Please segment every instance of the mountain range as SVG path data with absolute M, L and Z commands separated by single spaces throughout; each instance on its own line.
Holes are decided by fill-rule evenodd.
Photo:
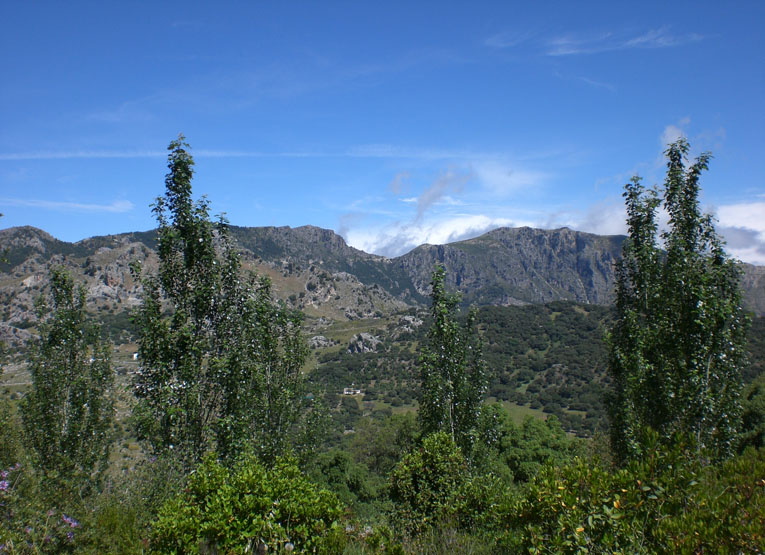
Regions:
M 230 227 L 241 249 L 244 266 L 271 277 L 276 295 L 310 316 L 338 319 L 368 318 L 426 303 L 431 273 L 436 262 L 447 267 L 447 287 L 461 292 L 464 304 L 509 306 L 565 300 L 605 306 L 613 301 L 615 262 L 620 256 L 624 236 L 603 236 L 566 229 L 499 228 L 475 238 L 444 245 L 422 245 L 395 259 L 366 253 L 347 245 L 343 238 L 332 231 L 311 226 L 291 227 Z M 116 314 L 139 303 L 140 286 L 130 274 L 129 263 L 137 259 L 149 267 L 155 264 L 156 231 L 147 231 L 95 237 L 70 244 L 34 227 L 17 227 L 0 231 L 0 247 L 5 259 L 0 265 L 0 339 L 11 345 L 25 341 L 34 318 L 33 302 L 46 280 L 50 265 L 64 265 L 86 286 L 88 298 L 94 310 Z M 741 263 L 741 284 L 746 308 L 758 316 L 765 314 L 765 267 Z

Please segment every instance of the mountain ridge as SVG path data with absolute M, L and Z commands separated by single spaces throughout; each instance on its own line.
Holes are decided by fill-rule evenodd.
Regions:
M 615 279 L 614 264 L 620 257 L 624 236 L 592 234 L 569 229 L 497 228 L 478 237 L 442 245 L 421 245 L 401 256 L 390 258 L 365 252 L 350 246 L 334 231 L 309 225 L 297 227 L 229 227 L 241 251 L 244 265 L 272 278 L 276 294 L 291 306 L 307 311 L 311 316 L 347 319 L 365 318 L 426 303 L 433 266 L 439 262 L 447 268 L 446 286 L 461 293 L 464 304 L 507 306 L 550 302 L 560 300 L 603 305 L 612 303 Z M 129 263 L 135 259 L 150 267 L 155 264 L 156 230 L 90 237 L 74 243 L 61 241 L 41 229 L 25 226 L 0 230 L 0 251 L 4 252 L 6 261 L 0 264 L 0 297 L 4 308 L 0 322 L 0 339 L 16 343 L 25 339 L 26 322 L 34 320 L 33 299 L 42 289 L 49 265 L 58 264 L 68 267 L 78 280 L 85 281 L 89 300 L 101 311 L 120 312 L 139 303 L 140 286 L 130 274 Z M 742 264 L 741 284 L 746 308 L 759 316 L 765 314 L 765 267 Z

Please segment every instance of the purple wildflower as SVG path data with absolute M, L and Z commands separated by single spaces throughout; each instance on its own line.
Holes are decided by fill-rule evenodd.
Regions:
M 5 479 L 8 477 L 9 471 L 7 470 L 3 470 L 1 471 L 0 472 L 0 478 Z
M 73 541 L 74 537 L 74 532 L 71 532 L 71 531 L 67 533 L 67 538 L 69 541 Z
M 0 481 L 0 491 L 4 491 L 8 489 L 9 485 L 9 483 L 7 480 L 4 480 Z
M 79 526 L 79 522 L 73 518 L 68 516 L 64 514 L 62 514 L 62 521 L 69 525 L 72 528 Z

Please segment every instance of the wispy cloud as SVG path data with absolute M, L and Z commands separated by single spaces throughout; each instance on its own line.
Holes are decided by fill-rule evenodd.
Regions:
M 336 151 L 301 150 L 272 152 L 253 150 L 203 149 L 193 149 L 192 154 L 199 157 L 218 158 L 380 158 L 425 160 L 464 159 L 478 159 L 494 156 L 487 153 L 477 153 L 459 150 L 418 148 L 414 147 L 401 147 L 394 145 L 363 145 Z M 67 159 L 152 158 L 168 156 L 166 150 L 80 150 L 52 151 L 39 151 L 11 152 L 0 153 L 0 161 L 46 160 Z M 398 182 L 402 182 L 406 175 L 402 175 Z
M 389 189 L 392 193 L 396 195 L 400 194 L 404 189 L 406 182 L 410 177 L 409 172 L 404 171 L 396 174 L 389 184 Z
M 682 137 L 687 136 L 686 128 L 690 123 L 690 118 L 686 117 L 676 123 L 665 126 L 660 139 L 662 147 L 666 147 L 666 145 L 676 141 Z
M 468 173 L 459 173 L 453 170 L 449 170 L 441 175 L 419 196 L 417 203 L 417 215 L 415 221 L 420 222 L 428 209 L 433 205 L 446 197 L 449 191 L 460 192 L 466 183 L 471 179 L 472 175 Z
M 616 92 L 616 87 L 609 83 L 599 81 L 585 77 L 579 77 L 578 79 L 582 82 L 595 88 L 599 88 L 608 90 L 612 92 Z
M 355 146 L 346 150 L 343 155 L 350 157 L 365 158 L 387 158 L 429 160 L 460 159 L 469 159 L 486 155 L 465 150 L 455 149 L 425 148 L 385 144 L 368 144 Z
M 0 161 L 46 160 L 67 159 L 113 159 L 154 158 L 167 156 L 167 150 L 78 150 L 76 151 L 39 151 L 8 153 L 0 153 Z M 337 153 L 317 151 L 287 151 L 277 152 L 238 150 L 193 149 L 192 154 L 196 157 L 219 158 L 309 158 L 332 157 L 356 157 L 356 154 L 341 152 Z
M 448 148 L 405 146 L 390 144 L 367 144 L 352 146 L 335 150 L 300 150 L 270 151 L 239 149 L 192 149 L 191 153 L 196 157 L 219 158 L 370 158 L 430 161 L 449 160 L 465 162 L 498 160 L 506 157 L 502 153 Z M 0 152 L 0 161 L 47 160 L 67 159 L 152 158 L 167 156 L 167 150 L 132 149 L 96 150 L 81 149 L 56 151 L 44 150 L 13 152 Z M 566 154 L 558 151 L 547 151 L 532 152 L 516 158 L 520 160 L 534 160 L 556 158 Z M 394 176 L 394 182 L 402 186 L 409 175 L 402 171 L 400 176 Z
M 366 251 L 387 256 L 397 256 L 423 243 L 446 243 L 477 236 L 497 227 L 513 225 L 530 225 L 531 220 L 523 215 L 524 209 L 517 205 L 519 195 L 526 196 L 545 187 L 552 174 L 535 170 L 526 163 L 513 161 L 506 156 L 478 154 L 462 159 L 450 152 L 440 172 L 424 187 L 420 187 L 418 195 L 398 196 L 400 182 L 404 175 L 413 180 L 408 189 L 416 187 L 417 175 L 411 176 L 404 171 L 394 175 L 393 182 L 386 187 L 397 196 L 390 208 L 396 215 L 382 220 L 372 217 L 375 211 L 364 209 L 369 218 L 359 217 L 360 206 L 339 221 L 344 236 L 350 245 Z M 385 148 L 378 152 L 400 155 L 402 150 Z M 513 206 L 506 204 L 513 198 Z
M 484 40 L 484 45 L 496 49 L 504 49 L 518 46 L 530 40 L 535 34 L 529 31 L 525 31 L 523 32 L 504 32 L 495 34 L 489 37 Z
M 346 237 L 349 244 L 364 251 L 391 257 L 403 254 L 422 244 L 444 244 L 476 237 L 498 227 L 518 225 L 525 225 L 505 218 L 494 218 L 484 215 L 456 215 L 434 221 L 402 223 L 396 222 L 380 228 L 350 230 Z
M 0 160 L 9 161 L 36 160 L 75 159 L 123 158 L 146 158 L 163 157 L 167 155 L 166 151 L 134 150 L 117 151 L 97 150 L 79 150 L 75 151 L 40 151 L 9 153 L 0 153 Z
M 526 169 L 507 161 L 498 159 L 492 160 L 488 159 L 477 161 L 471 164 L 472 171 L 483 188 L 494 195 L 502 197 L 519 190 L 539 187 L 549 179 L 549 175 L 540 171 Z
M 109 204 L 99 204 L 81 203 L 61 201 L 55 201 L 36 199 L 4 198 L 0 198 L 0 204 L 11 206 L 22 206 L 36 208 L 40 208 L 53 211 L 66 212 L 105 213 L 123 213 L 131 211 L 134 207 L 132 202 L 123 200 L 115 201 Z
M 556 37 L 548 42 L 546 54 L 550 56 L 560 56 L 594 54 L 611 51 L 634 49 L 652 49 L 673 47 L 702 40 L 703 36 L 695 33 L 679 34 L 672 34 L 668 25 L 655 29 L 651 29 L 641 34 L 632 37 L 610 32 L 602 33 L 591 36 L 581 36 L 567 35 Z

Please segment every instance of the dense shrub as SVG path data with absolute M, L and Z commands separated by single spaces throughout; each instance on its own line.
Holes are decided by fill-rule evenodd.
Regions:
M 405 456 L 392 472 L 390 494 L 395 507 L 391 519 L 399 532 L 405 534 L 416 534 L 440 526 L 452 526 L 460 529 L 487 529 L 492 527 L 504 490 L 500 480 L 492 475 L 473 475 L 461 451 L 446 433 L 438 432 L 425 438 L 421 446 Z
M 232 552 L 241 553 L 258 549 L 278 552 L 289 544 L 298 552 L 315 550 L 331 552 L 338 547 L 332 542 L 342 542 L 342 533 L 337 522 L 342 512 L 342 507 L 334 494 L 315 485 L 304 476 L 292 460 L 279 460 L 272 468 L 267 468 L 252 456 L 243 458 L 231 471 L 209 457 L 190 475 L 185 490 L 162 507 L 152 530 L 152 549 L 164 553 L 182 553 L 195 552 L 206 546 L 224 553 Z
M 698 553 L 705 552 L 758 552 L 762 545 L 765 522 L 765 462 L 762 451 L 750 450 L 744 455 L 723 465 L 706 467 L 697 459 L 689 459 L 683 455 L 684 445 L 680 441 L 671 449 L 657 446 L 656 435 L 644 443 L 649 446 L 643 460 L 633 462 L 623 469 L 612 471 L 582 459 L 561 467 L 549 465 L 523 490 L 523 494 L 506 508 L 508 531 L 499 543 L 509 551 L 568 553 L 595 552 L 647 553 L 666 552 Z
M 0 553 L 58 553 L 73 552 L 81 539 L 79 519 L 83 509 L 81 505 L 75 509 L 76 514 L 68 510 L 68 514 L 60 509 L 62 499 L 53 500 L 46 490 L 45 485 L 40 483 L 39 477 L 27 466 L 17 463 L 11 466 L 0 469 Z M 56 486 L 64 485 L 61 481 Z

